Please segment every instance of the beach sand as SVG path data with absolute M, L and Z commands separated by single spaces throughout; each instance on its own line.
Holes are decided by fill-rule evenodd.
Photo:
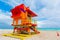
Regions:
M 54 31 L 50 30 L 49 31 L 47 30 L 40 30 L 40 34 L 32 36 L 31 38 L 27 38 L 24 40 L 60 40 L 60 30 L 55 30 L 57 31 L 53 30 Z M 8 33 L 6 34 L 11 33 L 12 33 L 13 30 L 5 29 L 1 29 L 0 32 L 0 40 L 21 40 L 17 38 L 7 37 L 1 35 L 4 33 Z

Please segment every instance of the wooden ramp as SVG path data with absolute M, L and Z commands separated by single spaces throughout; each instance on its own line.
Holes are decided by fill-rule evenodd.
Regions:
M 31 38 L 32 36 L 32 35 L 20 34 L 16 35 L 18 34 L 14 34 L 10 33 L 12 34 L 3 34 L 3 36 L 11 37 L 20 39 L 21 40 L 25 40 L 27 38 Z

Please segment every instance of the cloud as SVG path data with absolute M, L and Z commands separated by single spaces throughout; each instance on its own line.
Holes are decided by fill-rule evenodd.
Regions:
M 59 26 L 60 22 L 60 7 L 59 3 L 60 5 L 60 0 L 41 0 L 42 2 L 45 6 L 44 8 L 40 10 L 39 15 L 42 15 L 38 17 L 47 18 L 47 20 L 45 20 L 42 22 L 46 24 L 43 24 L 44 27 L 42 28 L 60 28 L 60 24 Z
M 12 21 L 10 16 L 9 16 L 10 14 L 9 12 L 4 12 L 3 10 L 0 9 L 0 23 L 4 23 L 8 25 L 11 25 L 11 21 Z M 9 15 L 6 15 L 9 14 Z M 8 13 L 6 14 L 6 13 Z
M 38 28 L 42 28 L 45 23 L 42 21 L 37 21 L 37 26 Z

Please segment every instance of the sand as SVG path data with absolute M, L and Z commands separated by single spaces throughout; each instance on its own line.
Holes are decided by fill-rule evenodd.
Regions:
M 32 36 L 31 38 L 27 38 L 26 40 L 60 40 L 60 30 L 54 31 L 56 30 L 51 31 L 53 30 L 46 31 L 48 30 L 40 30 L 40 34 Z M 12 33 L 12 30 L 8 29 L 0 29 L 0 40 L 20 40 L 20 39 L 9 37 L 2 36 L 3 33 L 8 33 L 6 34 L 11 33 Z

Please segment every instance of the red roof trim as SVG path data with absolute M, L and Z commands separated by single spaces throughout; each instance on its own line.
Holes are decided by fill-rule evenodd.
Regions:
M 31 14 L 32 17 L 38 16 L 36 14 L 29 9 L 26 11 L 30 14 Z

